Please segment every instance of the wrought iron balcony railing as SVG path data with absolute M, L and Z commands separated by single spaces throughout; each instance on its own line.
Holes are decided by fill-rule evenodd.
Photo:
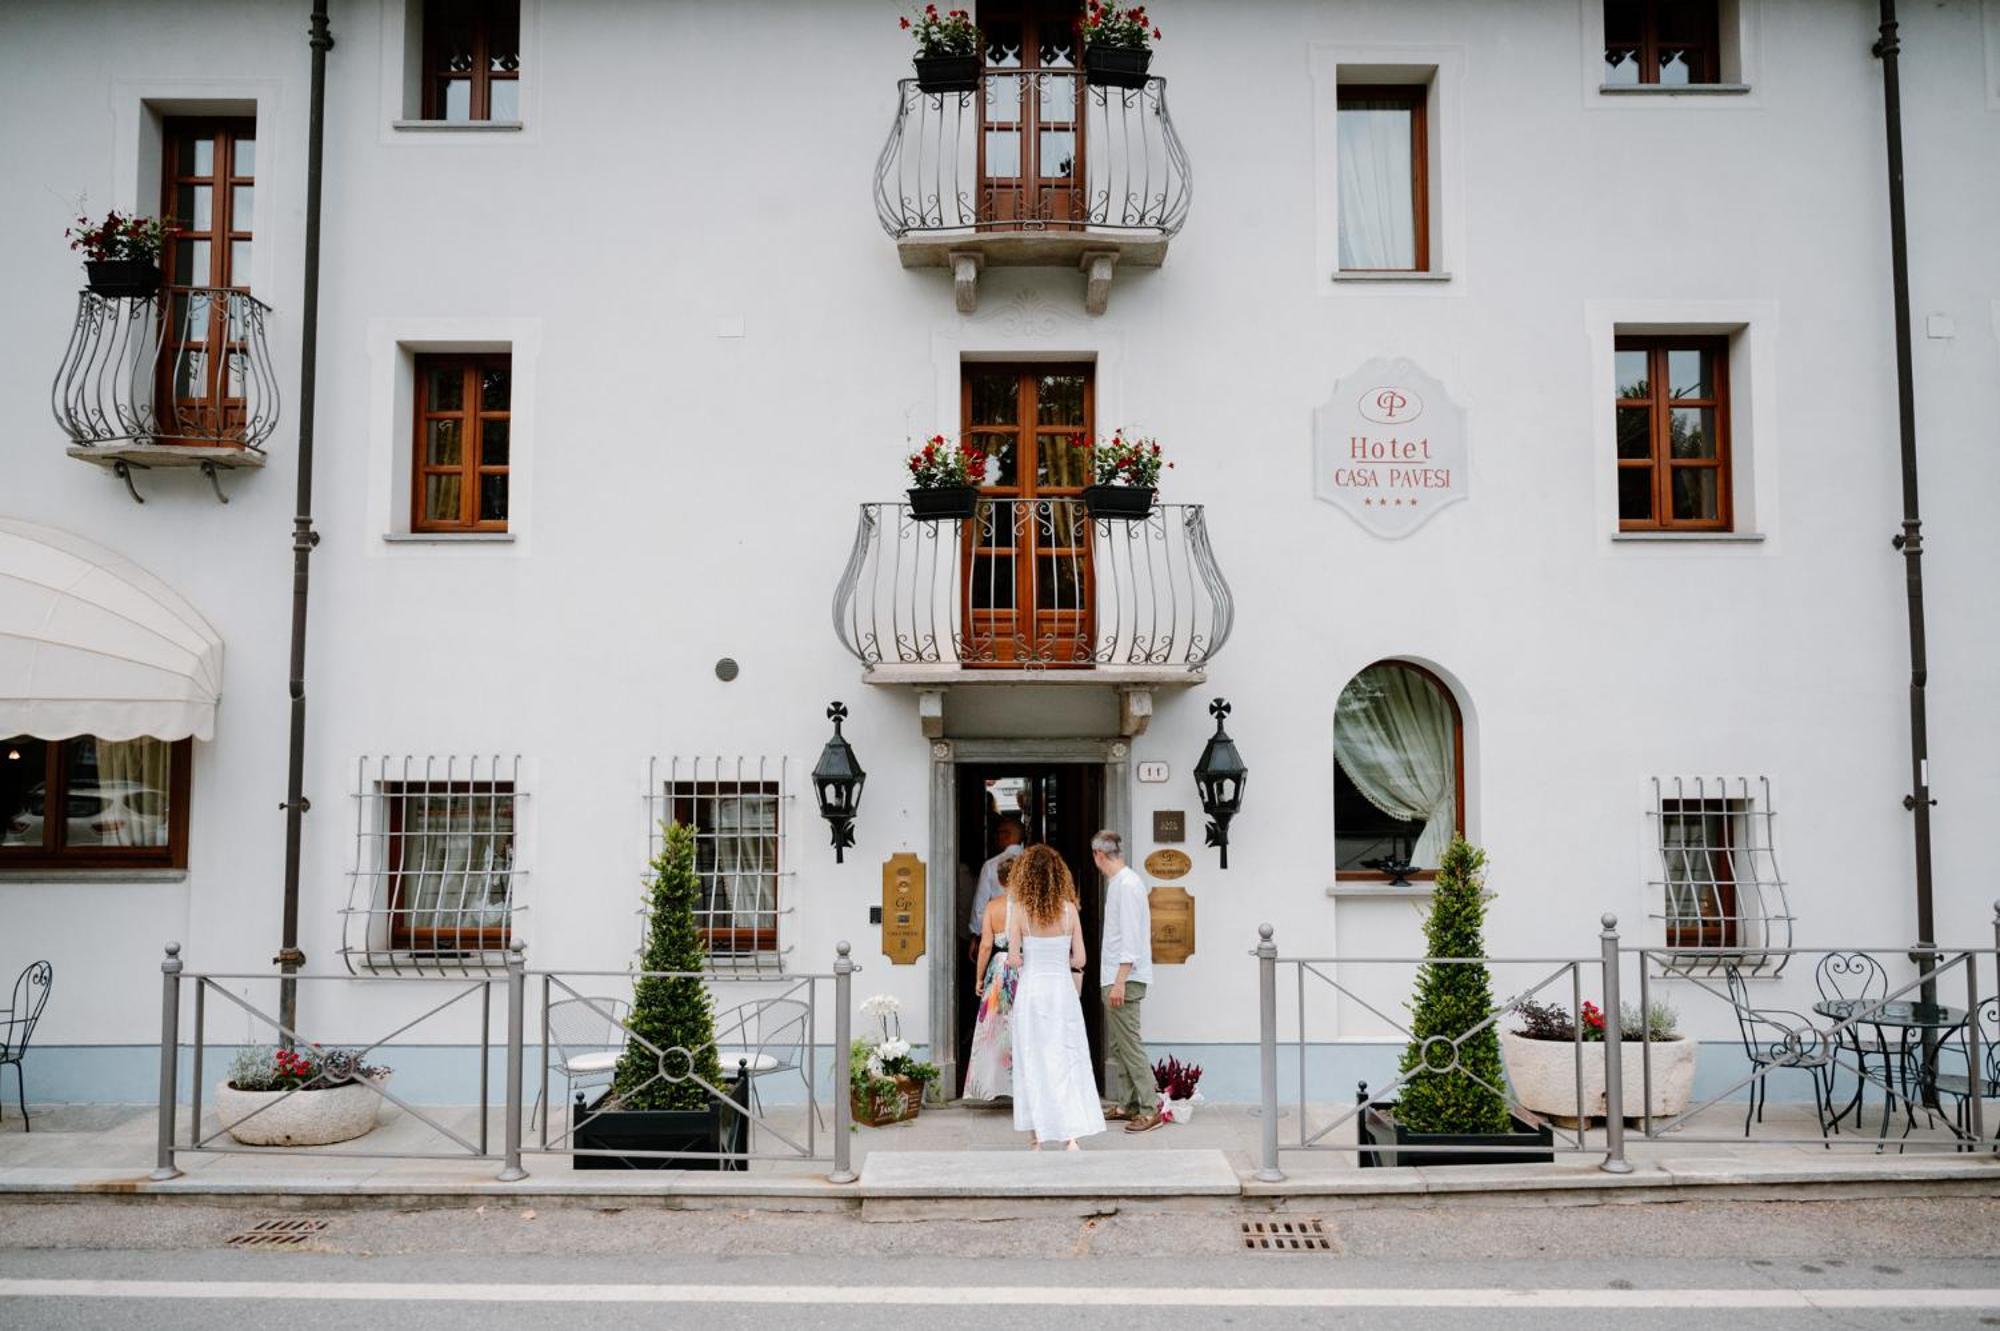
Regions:
M 1087 86 L 1080 71 L 1035 70 L 986 72 L 977 91 L 924 93 L 911 78 L 899 82 L 896 117 L 876 170 L 876 196 L 879 219 L 891 237 L 950 232 L 1078 231 L 1164 239 L 1179 232 L 1192 199 L 1188 159 L 1167 111 L 1165 80 L 1151 77 L 1138 89 Z
M 1199 670 L 1221 650 L 1233 625 L 1233 595 L 1214 558 L 1201 505 L 1157 505 L 1147 518 L 1132 521 L 1092 518 L 1079 498 L 983 499 L 973 519 L 932 521 L 913 518 L 905 503 L 862 504 L 855 541 L 833 602 L 833 623 L 844 646 L 865 665 L 934 665 L 1029 668 L 1148 667 Z
M 81 291 L 71 338 L 51 390 L 53 415 L 78 452 L 115 451 L 130 445 L 202 446 L 260 451 L 279 423 L 279 391 L 264 333 L 269 307 L 244 291 L 226 288 L 175 286 L 147 296 L 114 296 Z

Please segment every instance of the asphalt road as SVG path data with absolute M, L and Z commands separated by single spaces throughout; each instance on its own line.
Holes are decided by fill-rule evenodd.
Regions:
M 753 1212 L 497 1207 L 419 1211 L 275 1210 L 149 1202 L 0 1202 L 0 1327 L 13 1328 L 340 1327 L 536 1328 L 607 1317 L 620 1326 L 857 1328 L 1124 1323 L 1152 1328 L 1455 1327 L 1878 1328 L 2000 1326 L 2000 1199 L 1683 1203 L 1585 1207 L 1397 1207 L 1319 1213 L 1326 1251 L 1246 1252 L 1235 1208 L 1097 1215 L 1045 1213 L 990 1220 Z M 324 1221 L 300 1248 L 232 1248 L 229 1238 L 264 1220 Z

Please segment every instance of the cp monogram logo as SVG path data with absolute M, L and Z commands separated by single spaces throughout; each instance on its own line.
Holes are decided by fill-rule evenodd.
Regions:
M 1421 397 L 1413 391 L 1399 387 L 1378 386 L 1364 392 L 1358 402 L 1358 410 L 1365 419 L 1382 424 L 1402 424 L 1417 418 L 1422 413 L 1423 405 Z

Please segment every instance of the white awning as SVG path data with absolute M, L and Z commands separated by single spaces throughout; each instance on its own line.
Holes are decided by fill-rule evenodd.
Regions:
M 138 737 L 211 739 L 222 680 L 223 641 L 196 610 L 161 581 L 118 554 L 72 533 L 18 519 L 0 517 L 0 736 L 21 735 L 52 739 L 88 734 L 117 741 Z

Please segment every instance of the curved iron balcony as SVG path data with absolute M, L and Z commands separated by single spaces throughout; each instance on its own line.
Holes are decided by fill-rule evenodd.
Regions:
M 1185 221 L 1191 201 L 1191 170 L 1167 109 L 1165 80 L 1151 77 L 1138 89 L 1088 86 L 1079 70 L 985 72 L 977 92 L 923 93 L 912 78 L 899 81 L 895 117 L 875 173 L 877 217 L 898 246 L 904 267 L 944 266 L 953 269 L 961 309 L 971 310 L 978 269 L 991 265 L 1082 266 L 1090 281 L 1087 296 L 1093 312 L 1101 312 L 1113 264 L 1157 266 Z
M 265 324 L 270 308 L 243 290 L 176 286 L 148 296 L 109 296 L 87 290 L 80 292 L 71 338 L 52 387 L 51 404 L 55 419 L 72 441 L 71 455 L 111 463 L 153 453 L 148 465 L 158 465 L 170 451 L 183 451 L 207 465 L 227 465 L 230 452 L 250 454 L 236 465 L 256 465 L 279 420 L 279 389 L 266 343 Z
M 842 643 L 865 666 L 931 666 L 1069 669 L 1140 667 L 1198 672 L 1221 650 L 1233 626 L 1233 595 L 1214 558 L 1201 505 L 1156 505 L 1148 518 L 1132 521 L 1092 518 L 1078 498 L 981 499 L 977 517 L 967 520 L 917 521 L 905 503 L 862 503 L 854 544 L 833 601 L 833 621 Z

